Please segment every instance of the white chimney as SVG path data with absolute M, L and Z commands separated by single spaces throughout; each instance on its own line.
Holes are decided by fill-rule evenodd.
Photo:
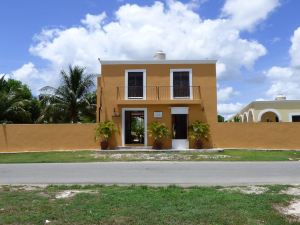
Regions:
M 157 51 L 154 55 L 154 59 L 157 60 L 165 60 L 166 58 L 166 54 L 161 50 Z
M 286 96 L 285 96 L 281 94 L 279 95 L 277 95 L 275 99 L 275 100 L 279 101 L 286 100 Z

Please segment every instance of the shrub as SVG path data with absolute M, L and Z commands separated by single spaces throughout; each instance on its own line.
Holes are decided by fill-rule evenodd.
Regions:
M 101 139 L 101 149 L 107 149 L 108 147 L 108 142 L 109 138 L 113 135 L 113 133 L 117 131 L 116 127 L 115 129 L 115 124 L 111 121 L 103 121 L 105 122 L 101 122 L 97 125 L 95 135 L 96 140 Z
M 202 122 L 198 120 L 194 122 L 190 125 L 190 136 L 189 134 L 190 139 L 194 140 L 195 148 L 197 148 L 198 149 L 203 147 L 203 143 L 202 140 L 204 139 L 208 139 L 209 131 L 209 125 L 206 123 Z
M 149 136 L 153 138 L 154 139 L 153 146 L 154 149 L 161 149 L 162 147 L 162 139 L 167 138 L 169 135 L 169 131 L 165 124 L 160 122 L 158 122 L 156 121 L 149 124 L 148 133 L 149 131 Z

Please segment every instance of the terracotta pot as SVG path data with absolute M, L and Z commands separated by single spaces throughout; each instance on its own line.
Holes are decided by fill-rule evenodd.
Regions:
M 203 143 L 201 139 L 196 139 L 194 143 L 194 147 L 197 149 L 202 149 L 203 147 Z
M 100 142 L 101 149 L 103 150 L 107 150 L 108 148 L 108 141 L 106 140 L 104 140 Z
M 162 149 L 163 145 L 163 143 L 159 140 L 155 140 L 154 139 L 152 148 L 155 149 L 159 150 Z

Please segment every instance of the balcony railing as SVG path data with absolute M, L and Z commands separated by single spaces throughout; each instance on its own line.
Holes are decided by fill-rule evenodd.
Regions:
M 200 86 L 143 86 L 118 86 L 116 92 L 117 90 L 117 100 L 186 100 L 199 100 L 201 99 L 201 95 Z

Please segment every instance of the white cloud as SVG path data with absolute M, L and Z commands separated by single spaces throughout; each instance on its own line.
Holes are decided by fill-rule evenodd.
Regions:
M 234 90 L 232 87 L 227 87 L 223 88 L 218 88 L 217 92 L 218 100 L 219 102 L 231 100 L 230 99 L 233 97 L 239 94 L 239 92 Z
M 249 1 L 241 0 L 227 0 L 222 10 L 223 14 L 231 19 L 233 24 L 239 29 L 244 29 L 249 30 L 253 29 L 255 25 L 256 25 L 263 20 L 265 20 L 269 14 L 270 13 L 277 7 L 278 7 L 280 3 L 279 0 L 253 0 Z
M 93 29 L 99 29 L 101 28 L 101 24 L 106 17 L 106 12 L 105 14 L 104 12 L 99 15 L 95 15 L 87 14 L 85 18 L 85 19 L 80 20 L 82 21 L 80 22 L 88 27 L 88 28 Z
M 216 69 L 217 77 L 220 78 L 221 78 L 226 75 L 226 65 L 223 63 L 219 63 L 218 61 L 216 65 Z
M 271 84 L 269 89 L 266 91 L 266 95 L 274 99 L 277 95 L 281 94 L 285 95 L 289 99 L 300 99 L 300 41 L 300 26 L 295 31 L 291 39 L 291 46 L 289 50 L 290 56 L 290 66 L 286 67 L 281 67 L 275 66 L 271 67 L 268 71 L 265 72 L 265 75 L 269 80 Z
M 269 78 L 274 80 L 277 79 L 288 79 L 292 77 L 294 72 L 293 71 L 291 68 L 287 67 L 279 67 L 275 66 L 271 68 L 264 74 Z
M 45 72 L 53 84 L 58 80 L 60 70 L 70 64 L 75 64 L 86 67 L 88 72 L 98 73 L 100 68 L 97 58 L 106 59 L 143 59 L 150 58 L 156 50 L 161 49 L 165 51 L 168 59 L 202 59 L 211 58 L 218 59 L 217 69 L 219 78 L 225 78 L 239 73 L 241 67 L 251 68 L 257 60 L 267 52 L 264 46 L 256 41 L 243 38 L 239 34 L 246 26 L 237 26 L 236 19 L 242 17 L 231 5 L 233 1 L 228 0 L 223 9 L 229 16 L 223 18 L 209 19 L 204 20 L 190 7 L 189 3 L 185 4 L 174 0 L 170 0 L 165 4 L 159 1 L 149 6 L 141 6 L 134 4 L 124 4 L 115 13 L 115 20 L 107 22 L 105 12 L 98 15 L 87 14 L 85 18 L 81 20 L 81 26 L 65 28 L 45 29 L 39 34 L 35 36 L 35 41 L 30 48 L 30 53 L 48 62 L 48 67 L 42 68 L 36 68 L 39 72 L 34 71 L 22 78 L 29 84 L 38 83 L 43 87 Z M 252 27 L 267 16 L 272 9 L 270 3 L 266 3 L 268 7 L 262 8 L 260 4 L 251 4 L 251 10 L 258 6 L 261 16 L 250 20 L 246 27 Z M 276 3 L 278 1 L 270 0 L 270 2 Z M 250 14 L 246 11 L 246 15 Z
M 232 103 L 224 104 L 226 103 L 219 104 L 217 105 L 218 113 L 219 114 L 223 115 L 226 119 L 227 119 L 234 114 L 235 114 L 240 111 L 243 107 L 244 105 L 238 102 L 236 103 Z
M 291 57 L 291 65 L 295 67 L 300 67 L 300 27 L 298 27 L 294 32 L 294 34 L 291 39 L 292 44 L 289 52 Z
M 25 82 L 25 80 L 30 79 L 28 80 L 38 77 L 38 70 L 37 70 L 32 62 L 28 62 L 30 63 L 25 64 L 20 68 L 12 72 L 14 79 L 20 80 Z
M 33 94 L 38 95 L 38 90 L 44 86 L 47 85 L 55 85 L 59 78 L 57 75 L 58 71 L 55 69 L 51 68 L 47 68 L 47 70 L 38 70 L 32 62 L 27 63 L 23 65 L 23 66 L 16 70 L 11 72 L 10 77 L 14 79 L 19 80 L 26 84 L 30 84 L 30 87 L 33 92 Z

